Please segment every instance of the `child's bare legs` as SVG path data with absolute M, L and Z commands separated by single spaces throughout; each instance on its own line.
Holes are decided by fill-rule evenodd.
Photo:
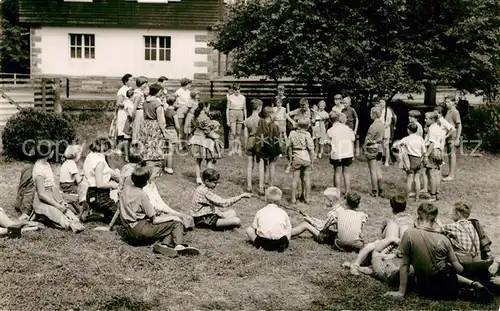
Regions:
M 302 186 L 303 195 L 305 203 L 308 203 L 309 201 L 310 194 L 311 188 L 311 170 L 304 170 L 302 167 L 301 172 L 303 172 L 303 188 Z
M 292 228 L 291 237 L 296 236 L 301 234 L 307 231 L 308 232 L 310 232 L 314 237 L 318 237 L 320 233 L 320 231 L 310 224 L 306 222 L 303 222 L 296 227 Z
M 430 173 L 430 169 L 426 168 L 424 168 L 421 173 L 422 181 L 422 191 L 425 195 L 426 194 L 429 192 L 429 185 Z
M 333 186 L 338 189 L 340 188 L 342 173 L 342 168 L 341 166 L 337 166 L 335 167 L 334 168 L 334 179 Z
M 262 195 L 264 192 L 265 178 L 267 165 L 266 164 L 264 159 L 260 159 L 259 164 L 259 191 Z
M 435 179 L 436 187 L 435 194 L 438 195 L 440 191 L 440 186 L 442 178 L 441 171 L 441 169 L 439 167 L 434 170 L 435 172 Z
M 431 195 L 435 195 L 437 191 L 437 187 L 436 172 L 437 170 L 433 168 L 428 170 L 429 177 L 430 191 Z
M 184 128 L 185 124 L 185 119 L 184 117 L 182 118 L 178 118 L 179 126 L 179 150 L 182 151 L 186 143 L 185 138 Z
M 247 237 L 251 240 L 249 241 L 254 242 L 256 240 L 257 236 L 255 229 L 251 227 L 249 227 L 245 229 L 245 231 L 247 235 Z
M 201 166 L 203 159 L 196 159 L 196 164 L 195 168 L 196 178 L 197 183 L 200 184 L 202 183 L 201 174 Z
M 321 160 L 323 153 L 324 155 L 324 144 L 322 143 L 320 143 L 319 150 L 318 158 L 320 158 Z
M 351 189 L 351 184 L 350 179 L 349 168 L 346 166 L 342 166 L 342 172 L 344 180 L 345 190 L 345 194 L 350 193 Z
M 415 178 L 415 174 L 412 172 L 407 172 L 406 192 L 407 199 L 408 198 L 409 198 L 411 191 L 412 193 L 413 183 Z
M 248 156 L 247 159 L 247 191 L 250 192 L 252 191 L 252 177 L 253 169 L 254 157 L 252 156 Z
M 167 150 L 167 154 L 165 160 L 165 171 L 170 174 L 174 173 L 173 172 L 173 153 L 176 147 L 175 144 L 169 143 L 168 149 Z
M 237 216 L 236 212 L 233 210 L 228 210 L 222 213 L 222 218 L 218 219 L 216 225 L 216 227 L 222 228 L 225 227 L 231 227 L 240 226 L 241 222 L 241 221 Z
M 269 162 L 269 186 L 273 186 L 274 185 L 275 177 L 276 160 L 274 160 Z
M 421 172 L 417 172 L 414 174 L 415 192 L 415 197 L 417 201 L 420 198 L 421 186 L 420 178 Z
M 293 171 L 292 196 L 291 201 L 292 203 L 296 203 L 297 197 L 296 195 L 297 189 L 298 184 L 301 179 L 301 170 L 295 170 Z
M 314 151 L 316 155 L 317 155 L 319 159 L 320 157 L 320 149 L 319 138 L 315 138 L 314 141 L 314 149 L 315 147 Z
M 370 171 L 370 175 L 372 188 L 372 194 L 377 195 L 380 191 L 381 187 L 381 175 L 380 163 L 375 159 L 371 160 L 369 160 L 368 163 Z

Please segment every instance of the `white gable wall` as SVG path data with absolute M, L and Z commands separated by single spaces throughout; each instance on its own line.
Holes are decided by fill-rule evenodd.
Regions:
M 139 29 L 93 28 L 47 27 L 36 29 L 36 36 L 41 39 L 35 44 L 39 48 L 38 59 L 39 73 L 49 75 L 94 76 L 121 76 L 125 73 L 131 73 L 135 76 L 142 75 L 150 77 L 166 76 L 173 79 L 179 79 L 185 77 L 193 78 L 195 73 L 207 73 L 207 67 L 195 67 L 195 62 L 207 62 L 207 53 L 195 53 L 196 48 L 207 48 L 206 42 L 195 42 L 195 36 L 208 35 L 208 31 L 198 30 L 173 30 Z M 145 61 L 145 49 L 144 36 L 171 36 L 171 61 Z M 89 34 L 95 34 L 95 59 L 76 59 L 70 57 L 70 33 Z

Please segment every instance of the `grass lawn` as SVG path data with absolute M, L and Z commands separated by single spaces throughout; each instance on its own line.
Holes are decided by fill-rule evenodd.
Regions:
M 191 231 L 186 235 L 189 243 L 201 249 L 202 254 L 197 257 L 170 259 L 155 255 L 149 247 L 132 247 L 122 242 L 116 232 L 106 233 L 89 230 L 99 224 L 87 224 L 88 230 L 78 234 L 48 228 L 38 232 L 27 233 L 19 240 L 0 239 L 2 284 L 0 288 L 0 309 L 5 310 L 202 310 L 210 309 L 227 310 L 318 310 L 335 309 L 389 310 L 404 309 L 435 310 L 498 309 L 500 299 L 487 306 L 462 301 L 441 303 L 421 299 L 410 293 L 404 301 L 392 301 L 380 296 L 391 288 L 367 276 L 354 277 L 341 267 L 343 260 L 353 260 L 356 255 L 335 252 L 326 246 L 319 245 L 306 235 L 292 240 L 289 250 L 281 254 L 256 250 L 245 241 L 244 228 L 222 233 L 200 230 Z M 443 200 L 437 203 L 442 221 L 449 222 L 452 205 L 456 200 L 465 200 L 473 204 L 473 217 L 479 218 L 494 242 L 493 252 L 499 254 L 498 241 L 500 237 L 499 216 L 500 158 L 486 155 L 482 157 L 460 157 L 458 178 L 454 183 L 443 183 Z M 370 216 L 366 229 L 366 240 L 371 241 L 378 236 L 382 220 L 391 213 L 387 198 L 404 190 L 404 173 L 393 166 L 385 171 L 386 184 L 385 198 L 373 198 L 368 195 L 370 189 L 367 164 L 360 158 L 353 166 L 353 189 L 362 195 L 362 209 Z M 188 212 L 192 191 L 196 188 L 193 161 L 190 157 L 175 157 L 175 175 L 161 178 L 156 183 L 165 201 L 176 209 Z M 217 167 L 222 177 L 216 192 L 225 197 L 242 193 L 245 183 L 245 158 L 234 157 L 221 159 Z M 314 167 L 312 201 L 308 206 L 299 203 L 297 207 L 316 217 L 321 217 L 327 212 L 321 192 L 332 183 L 332 169 L 324 158 Z M 11 215 L 15 215 L 13 208 L 16 188 L 22 163 L 1 161 L 0 166 L 0 205 Z M 240 202 L 234 207 L 240 215 L 244 226 L 251 225 L 255 212 L 265 204 L 256 197 Z M 283 189 L 286 205 L 290 196 L 291 176 L 284 173 L 285 161 L 279 160 L 276 184 Z M 79 127 L 80 139 L 86 139 L 110 123 L 96 122 Z M 302 221 L 300 215 L 290 212 L 293 225 Z M 408 207 L 412 214 L 416 212 L 417 205 L 413 203 Z

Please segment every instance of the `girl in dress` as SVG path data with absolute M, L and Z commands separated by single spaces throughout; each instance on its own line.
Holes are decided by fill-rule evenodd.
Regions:
M 193 134 L 189 142 L 191 154 L 196 160 L 195 173 L 196 171 L 196 181 L 199 185 L 203 183 L 201 176 L 201 165 L 204 159 L 207 164 L 207 168 L 214 168 L 216 161 L 222 157 L 216 149 L 215 142 L 212 138 L 208 137 L 213 134 L 213 129 L 210 125 L 211 120 L 208 115 L 210 104 L 206 102 L 200 102 L 194 112 L 191 124 Z
M 326 135 L 326 123 L 329 118 L 329 114 L 325 111 L 326 105 L 326 101 L 320 101 L 318 104 L 318 108 L 314 115 L 315 120 L 315 124 L 313 128 L 313 139 L 315 147 L 315 152 L 318 158 L 322 158 L 322 154 L 324 153 L 324 147 Z
M 76 211 L 72 205 L 64 200 L 60 191 L 56 186 L 53 172 L 48 161 L 54 154 L 54 144 L 49 143 L 39 144 L 36 150 L 36 156 L 37 160 L 33 168 L 33 179 L 35 183 L 35 196 L 33 204 L 33 210 L 36 215 L 47 220 L 52 225 L 59 229 L 71 230 L 76 233 L 83 231 L 84 227 L 80 222 L 78 218 L 75 214 Z

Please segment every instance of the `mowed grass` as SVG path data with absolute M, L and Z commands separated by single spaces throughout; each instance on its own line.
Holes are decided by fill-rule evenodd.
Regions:
M 116 232 L 106 233 L 91 230 L 97 223 L 87 225 L 87 230 L 79 234 L 48 228 L 38 232 L 27 233 L 19 240 L 0 239 L 0 271 L 3 279 L 0 288 L 0 310 L 180 310 L 324 310 L 328 309 L 393 310 L 401 309 L 424 310 L 443 310 L 498 309 L 500 299 L 489 305 L 481 305 L 463 301 L 440 303 L 419 298 L 411 292 L 404 301 L 394 301 L 381 297 L 390 287 L 367 276 L 354 277 L 341 267 L 342 261 L 355 259 L 355 254 L 339 253 L 316 243 L 307 235 L 292 240 L 290 247 L 284 254 L 272 253 L 254 249 L 245 239 L 244 227 L 251 225 L 255 212 L 264 206 L 262 199 L 252 198 L 238 203 L 234 207 L 242 219 L 243 227 L 234 231 L 218 232 L 195 230 L 187 233 L 187 242 L 201 249 L 201 256 L 170 259 L 153 254 L 151 247 L 133 247 L 124 243 Z M 460 156 L 458 179 L 452 183 L 443 183 L 443 199 L 437 203 L 442 221 L 449 222 L 453 202 L 464 200 L 473 204 L 473 217 L 480 219 L 494 243 L 493 252 L 498 254 L 500 249 L 497 243 L 500 236 L 499 220 L 500 158 L 486 155 L 482 157 Z M 352 166 L 353 190 L 362 195 L 362 210 L 370 216 L 366 228 L 366 242 L 378 237 L 382 221 L 391 214 L 388 198 L 404 190 L 404 173 L 393 166 L 385 170 L 385 198 L 373 198 L 368 195 L 370 189 L 368 167 L 361 157 Z M 175 161 L 175 175 L 162 177 L 155 181 L 165 201 L 173 207 L 188 213 L 193 190 L 195 189 L 194 160 L 187 156 L 176 156 Z M 221 181 L 215 191 L 222 196 L 228 197 L 241 193 L 245 186 L 246 158 L 234 156 L 225 158 L 218 162 L 217 168 L 221 173 Z M 332 184 L 332 168 L 324 158 L 314 166 L 312 200 L 309 205 L 298 204 L 294 206 L 316 217 L 323 217 L 327 211 L 322 191 Z M 0 205 L 11 215 L 16 215 L 13 209 L 18 179 L 23 163 L 1 161 L 0 166 Z M 277 171 L 277 185 L 284 190 L 284 204 L 289 204 L 291 176 L 283 172 L 287 163 L 281 158 Z M 79 125 L 80 139 L 85 140 L 106 128 L 108 123 L 94 120 L 86 125 Z M 299 214 L 289 211 L 293 224 L 297 226 L 302 220 Z M 411 203 L 408 208 L 414 215 L 418 205 Z

